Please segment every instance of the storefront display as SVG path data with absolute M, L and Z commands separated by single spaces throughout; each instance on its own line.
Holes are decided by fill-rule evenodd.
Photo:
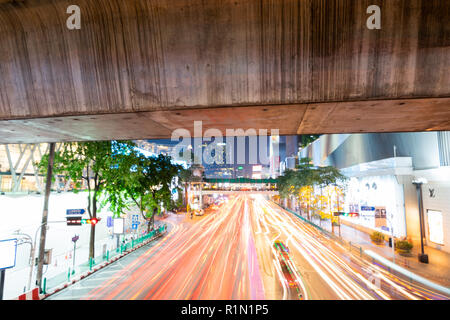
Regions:
M 427 210 L 428 221 L 429 240 L 434 243 L 443 245 L 444 243 L 444 232 L 443 225 L 442 212 L 440 211 L 431 210 Z
M 398 183 L 395 176 L 389 175 L 383 176 L 374 176 L 354 177 L 349 180 L 347 187 L 345 203 L 345 211 L 351 213 L 358 213 L 358 215 L 349 215 L 348 221 L 367 227 L 371 229 L 389 234 L 392 232 L 391 228 L 393 227 L 395 237 L 404 237 L 406 234 L 406 230 L 403 191 L 402 187 Z

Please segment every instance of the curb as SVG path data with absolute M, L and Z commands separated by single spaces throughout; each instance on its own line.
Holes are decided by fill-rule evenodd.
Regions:
M 41 294 L 39 294 L 39 288 L 37 287 L 30 291 L 20 295 L 15 299 L 13 300 L 41 300 L 45 298 L 45 295 Z

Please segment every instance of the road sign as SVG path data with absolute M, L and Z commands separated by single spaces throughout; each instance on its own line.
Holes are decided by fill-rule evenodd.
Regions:
M 67 226 L 81 226 L 82 224 L 82 220 L 81 216 L 77 216 L 79 217 L 66 217 L 67 222 Z
M 73 242 L 77 242 L 79 240 L 79 236 L 77 235 L 75 235 L 72 239 Z
M 133 223 L 136 221 L 138 221 L 139 215 L 132 215 L 132 219 Z
M 138 229 L 138 225 L 140 224 L 136 223 L 133 223 L 132 226 L 132 230 L 137 230 Z
M 66 215 L 82 215 L 86 212 L 85 209 L 67 209 L 66 211 Z
M 361 211 L 375 211 L 375 207 L 367 206 L 361 206 Z

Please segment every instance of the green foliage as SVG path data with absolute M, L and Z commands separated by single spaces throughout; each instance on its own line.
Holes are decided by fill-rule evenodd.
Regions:
M 97 217 L 97 212 L 105 201 L 101 202 L 101 197 L 107 197 L 113 211 L 121 211 L 125 204 L 122 202 L 120 197 L 123 192 L 123 185 L 119 176 L 125 174 L 130 167 L 126 165 L 135 157 L 135 144 L 130 141 L 90 141 L 88 142 L 75 142 L 63 143 L 58 151 L 55 152 L 54 173 L 60 175 L 64 175 L 68 180 L 69 178 L 75 183 L 75 190 L 81 190 L 85 186 L 88 191 L 88 205 L 87 210 L 90 218 Z M 95 227 L 91 227 L 91 233 L 89 255 L 92 259 L 94 256 Z M 40 170 L 45 172 L 48 161 L 48 156 L 43 157 L 39 165 Z
M 126 203 L 126 199 L 131 199 L 140 209 L 141 213 L 145 219 L 154 219 L 153 214 L 161 214 L 161 203 L 168 210 L 173 209 L 172 192 L 172 184 L 173 180 L 179 173 L 182 168 L 181 166 L 172 164 L 170 156 L 160 155 L 156 157 L 147 157 L 141 154 L 136 157 L 129 173 L 121 178 L 123 186 L 123 192 L 119 196 L 124 200 L 120 200 Z
M 395 241 L 395 248 L 398 249 L 403 250 L 409 252 L 413 248 L 413 244 L 409 242 L 406 240 L 399 240 Z
M 303 148 L 307 146 L 311 143 L 318 139 L 321 136 L 319 135 L 301 135 L 300 140 L 300 148 Z
M 115 217 L 120 217 L 124 211 L 135 205 L 140 209 L 142 215 L 153 223 L 155 214 L 160 214 L 162 205 L 169 210 L 175 205 L 172 199 L 172 181 L 179 173 L 182 167 L 171 163 L 171 157 L 160 155 L 156 157 L 147 157 L 137 151 L 135 143 L 128 141 L 101 141 L 99 142 L 88 142 L 64 143 L 55 154 L 54 172 L 72 180 L 75 184 L 75 191 L 87 188 L 88 192 L 88 206 L 87 210 L 91 218 L 96 217 L 97 211 L 107 205 Z M 48 155 L 39 163 L 39 168 L 43 173 L 47 169 Z M 90 256 L 93 257 L 93 242 L 90 246 Z
M 384 242 L 384 239 L 385 237 L 383 233 L 376 231 L 374 231 L 370 236 L 370 237 L 373 242 L 380 243 Z
M 278 178 L 278 189 L 281 197 L 285 198 L 290 195 L 297 195 L 303 187 L 314 186 L 325 187 L 331 185 L 335 185 L 339 183 L 345 183 L 347 178 L 343 175 L 340 172 L 337 168 L 331 166 L 323 167 L 314 167 L 309 158 L 301 158 L 295 170 L 286 170 L 284 174 Z

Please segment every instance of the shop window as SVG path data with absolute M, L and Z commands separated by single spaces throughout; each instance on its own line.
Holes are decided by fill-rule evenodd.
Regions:
M 442 212 L 440 211 L 431 210 L 427 210 L 429 238 L 430 241 L 439 244 L 443 245 L 444 243 L 443 223 Z

